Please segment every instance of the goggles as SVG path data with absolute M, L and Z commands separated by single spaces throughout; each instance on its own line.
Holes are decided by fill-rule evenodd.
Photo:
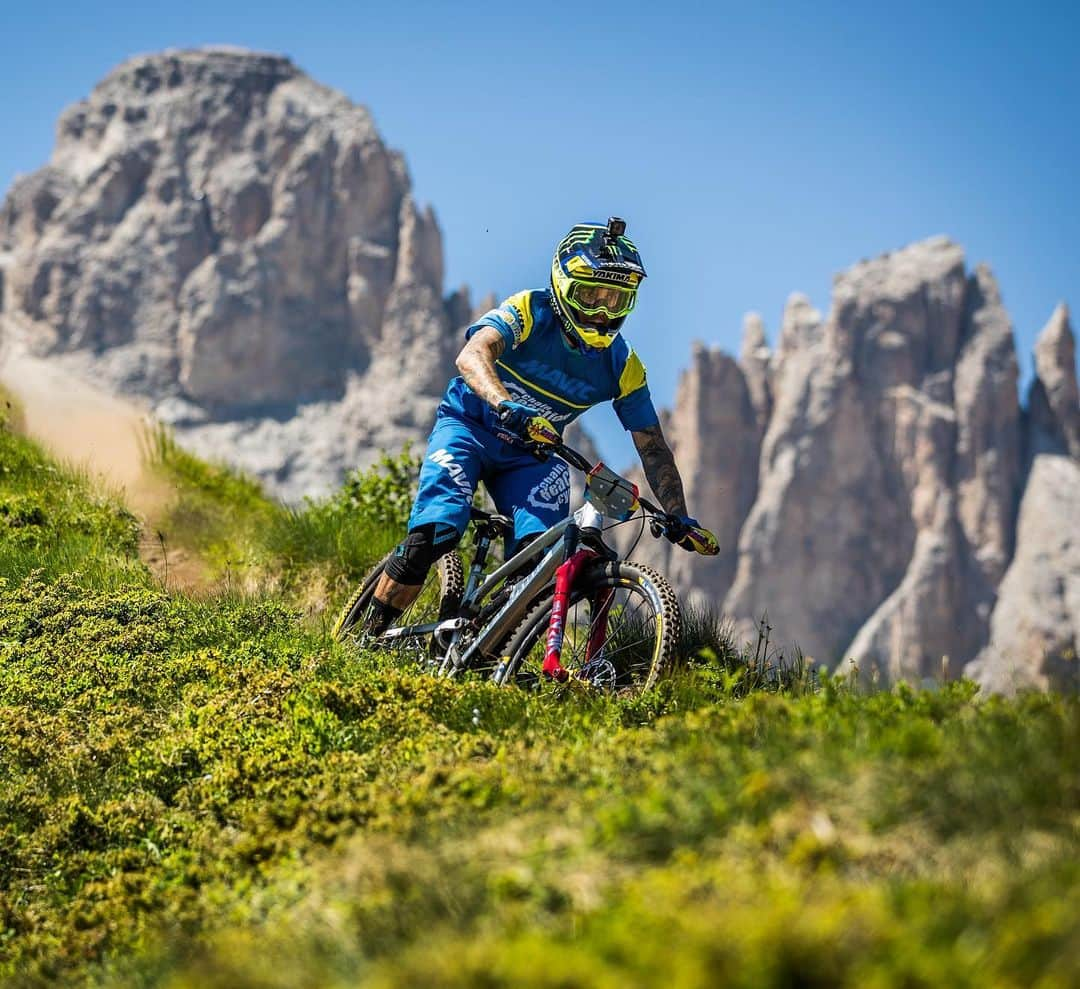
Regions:
M 590 316 L 603 315 L 611 319 L 615 319 L 626 316 L 634 308 L 637 293 L 636 289 L 616 285 L 591 283 L 572 280 L 567 293 L 567 301 L 581 312 Z

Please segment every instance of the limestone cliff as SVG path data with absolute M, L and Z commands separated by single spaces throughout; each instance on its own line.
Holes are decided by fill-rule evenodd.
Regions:
M 989 642 L 965 672 L 992 690 L 1010 693 L 1024 687 L 1080 687 L 1080 660 L 1076 659 L 1080 635 L 1080 424 L 1074 338 L 1066 308 L 1059 305 L 1037 341 L 1035 351 L 1036 376 L 1030 387 L 1025 445 L 1031 461 L 1016 529 L 1016 551 L 1000 584 L 990 623 Z
M 770 353 L 759 316 L 747 317 L 739 365 L 714 350 L 695 349 L 666 427 L 687 481 L 688 502 L 701 519 L 717 529 L 723 551 L 719 561 L 701 561 L 668 551 L 661 558 L 686 594 L 715 599 L 726 591 L 724 609 L 747 636 L 766 609 L 781 638 L 796 640 L 809 655 L 832 666 L 849 659 L 887 681 L 959 674 L 979 655 L 982 680 L 997 689 L 991 657 L 1003 650 L 1025 669 L 1042 669 L 1044 658 L 1031 643 L 1042 642 L 1053 656 L 1068 655 L 1079 623 L 1067 589 L 1049 597 L 1051 586 L 1072 587 L 1071 546 L 1080 543 L 1080 517 L 1065 494 L 1080 432 L 1073 340 L 1065 308 L 1058 308 L 1035 350 L 1038 373 L 1024 418 L 1017 396 L 1017 364 L 1010 323 L 989 268 L 967 272 L 961 247 L 941 237 L 859 264 L 836 278 L 831 314 L 824 320 L 801 295 L 790 298 L 775 350 Z M 1002 641 L 1006 622 L 1031 611 L 1037 597 L 1056 630 L 988 646 L 992 635 Z M 1006 573 L 1037 553 L 1059 580 L 1041 587 Z M 1025 682 L 1056 683 L 1063 666 L 1050 658 L 1051 674 L 1029 676 Z M 1058 456 L 1056 467 L 1037 464 L 1028 479 L 1027 466 L 1038 452 Z M 999 601 L 999 592 L 1013 600 L 1022 585 L 1034 597 L 1018 605 Z M 1020 546 L 1016 545 L 1017 506 L 1024 491 Z
M 433 213 L 415 203 L 403 157 L 384 146 L 366 109 L 310 79 L 283 57 L 219 48 L 141 56 L 120 66 L 60 118 L 55 149 L 47 167 L 16 182 L 0 210 L 0 272 L 5 329 L 39 355 L 50 354 L 117 391 L 140 394 L 199 452 L 228 458 L 263 478 L 287 498 L 327 488 L 344 469 L 419 435 L 445 385 L 460 338 L 453 332 L 470 314 L 464 292 L 443 299 L 442 237 Z

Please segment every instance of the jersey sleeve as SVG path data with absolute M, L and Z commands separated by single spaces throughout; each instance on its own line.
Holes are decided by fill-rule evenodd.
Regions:
M 515 349 L 527 340 L 533 329 L 534 318 L 531 291 L 523 291 L 509 297 L 496 308 L 490 310 L 466 329 L 467 340 L 479 329 L 486 326 L 492 327 L 499 331 L 503 338 L 507 350 Z
M 636 353 L 631 349 L 628 353 L 619 377 L 618 394 L 613 400 L 613 406 L 620 421 L 627 431 L 639 431 L 659 424 L 659 417 L 654 406 L 648 386 L 645 367 Z

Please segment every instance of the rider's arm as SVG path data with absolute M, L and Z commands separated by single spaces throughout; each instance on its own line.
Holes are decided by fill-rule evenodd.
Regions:
M 647 479 L 654 493 L 665 511 L 673 515 L 684 516 L 688 515 L 682 481 L 672 453 L 665 440 L 661 426 L 657 424 L 631 433 Z
M 497 375 L 496 362 L 505 349 L 505 342 L 502 334 L 492 326 L 481 326 L 470 337 L 456 359 L 456 366 L 468 386 L 493 408 L 497 408 L 501 402 L 511 400 L 511 396 Z

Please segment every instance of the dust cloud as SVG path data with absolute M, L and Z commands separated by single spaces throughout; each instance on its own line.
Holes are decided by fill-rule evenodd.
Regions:
M 122 490 L 130 507 L 139 514 L 147 515 L 160 502 L 161 484 L 144 469 L 139 438 L 149 420 L 135 405 L 104 393 L 53 364 L 16 351 L 9 351 L 0 358 L 0 382 L 22 405 L 22 422 L 26 433 L 43 444 L 57 459 L 79 466 L 104 479 L 110 487 Z

